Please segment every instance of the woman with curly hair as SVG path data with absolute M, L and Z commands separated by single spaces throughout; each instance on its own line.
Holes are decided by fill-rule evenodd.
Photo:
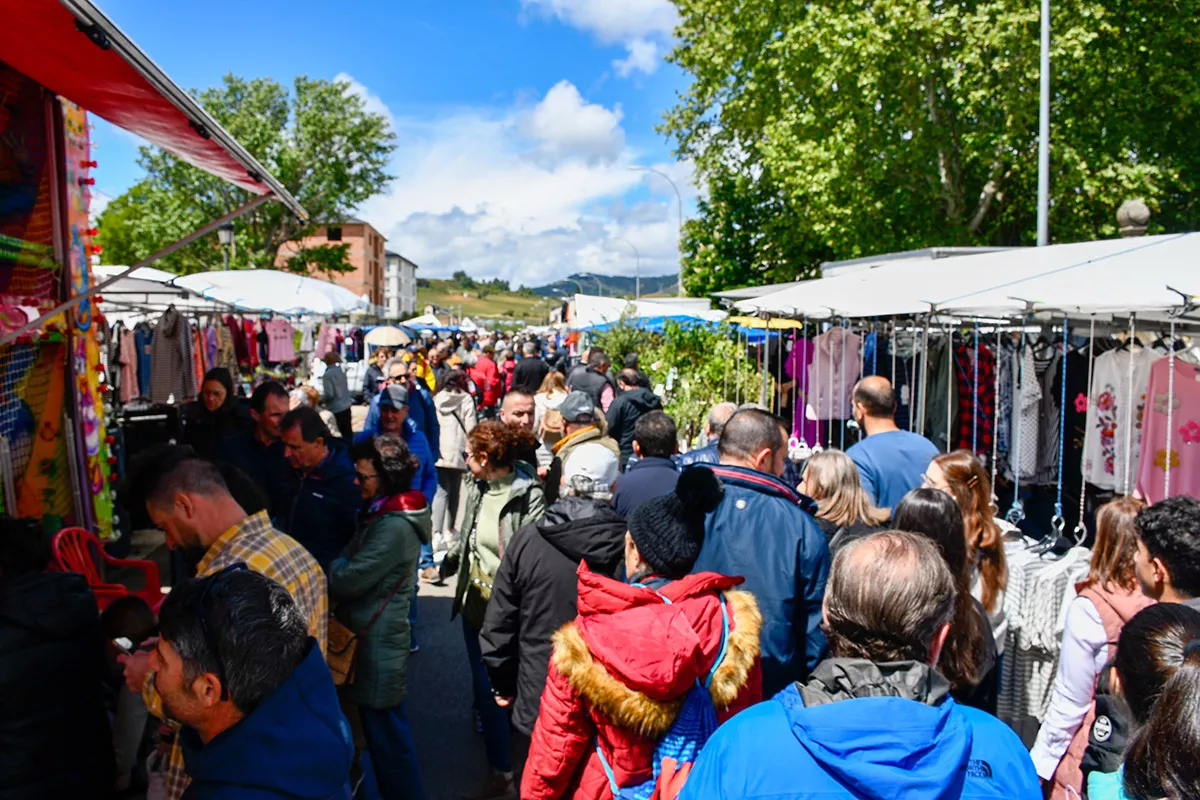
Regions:
M 520 450 L 537 445 L 531 432 L 495 420 L 478 423 L 468 434 L 464 460 L 474 479 L 469 486 L 458 547 L 446 556 L 442 565 L 443 577 L 459 573 L 451 615 L 462 614 L 464 634 L 471 671 L 475 705 L 480 718 L 491 774 L 486 796 L 498 796 L 515 793 L 509 735 L 510 723 L 507 712 L 496 703 L 483 659 L 479 635 L 495 577 L 505 552 L 517 530 L 544 517 L 545 500 L 541 485 L 532 467 L 517 458 Z
M 358 641 L 352 682 L 347 688 L 348 700 L 356 707 L 382 797 L 386 798 L 421 797 L 421 784 L 411 727 L 404 706 L 407 662 L 411 646 L 410 605 L 414 602 L 416 567 L 420 545 L 430 543 L 430 513 L 423 494 L 410 488 L 419 464 L 400 437 L 382 436 L 352 445 L 351 452 L 365 505 L 356 535 L 329 568 L 328 585 L 337 619 L 356 635 Z
M 963 514 L 967 544 L 967 561 L 972 570 L 971 594 L 982 603 L 989 616 L 998 651 L 1002 656 L 1008 627 L 1003 605 L 1008 576 L 1003 541 L 1004 530 L 1012 528 L 1006 522 L 996 519 L 991 497 L 992 487 L 987 471 L 969 450 L 957 450 L 934 458 L 924 474 L 924 485 L 944 491 L 956 500 Z

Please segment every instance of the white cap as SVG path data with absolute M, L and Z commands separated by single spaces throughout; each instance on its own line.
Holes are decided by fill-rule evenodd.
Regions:
M 619 467 L 618 457 L 606 447 L 597 443 L 585 443 L 574 448 L 563 468 L 561 484 L 564 489 L 574 488 L 580 494 L 588 495 L 611 493 L 612 487 L 618 477 Z

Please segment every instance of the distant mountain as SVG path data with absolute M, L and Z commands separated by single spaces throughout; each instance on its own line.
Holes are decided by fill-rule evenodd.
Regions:
M 573 295 L 581 289 L 585 294 L 632 298 L 635 293 L 636 281 L 635 277 L 619 276 L 611 276 L 577 273 L 563 280 L 533 288 L 533 292 L 540 296 L 554 296 Z M 675 295 L 678 290 L 678 275 L 662 275 L 660 276 L 645 276 L 641 278 L 641 296 L 657 294 Z

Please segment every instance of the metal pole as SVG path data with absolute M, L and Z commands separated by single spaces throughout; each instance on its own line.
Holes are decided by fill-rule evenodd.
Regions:
M 1041 7 L 1040 99 L 1039 120 L 1038 177 L 1037 236 L 1038 247 L 1049 245 L 1048 218 L 1049 192 L 1050 83 L 1050 0 L 1042 0 Z
M 666 180 L 671 186 L 677 198 L 678 225 L 677 236 L 677 249 L 680 260 L 680 278 L 679 283 L 678 296 L 684 296 L 682 281 L 682 256 L 681 247 L 682 241 L 683 207 L 682 196 L 676 184 L 670 176 L 663 172 L 655 168 L 639 166 L 631 166 L 630 170 L 650 172 L 655 174 Z
M 635 300 L 640 300 L 640 251 L 632 242 L 625 237 L 617 237 L 622 241 L 623 241 L 631 247 L 635 253 L 636 259 Z

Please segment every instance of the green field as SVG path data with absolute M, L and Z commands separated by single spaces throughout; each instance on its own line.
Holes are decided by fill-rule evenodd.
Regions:
M 428 287 L 420 286 L 417 292 L 418 313 L 422 312 L 427 304 L 434 304 L 457 315 L 461 309 L 461 314 L 467 317 L 524 319 L 531 324 L 544 324 L 547 319 L 548 310 L 558 304 L 558 299 L 523 295 L 516 293 L 477 288 L 464 291 L 454 281 L 431 279 Z

